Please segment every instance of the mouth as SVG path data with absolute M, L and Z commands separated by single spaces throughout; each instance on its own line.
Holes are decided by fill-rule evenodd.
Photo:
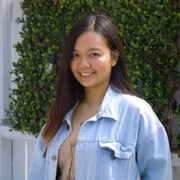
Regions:
M 93 72 L 81 72 L 80 75 L 82 78 L 86 78 L 90 77 L 95 73 Z

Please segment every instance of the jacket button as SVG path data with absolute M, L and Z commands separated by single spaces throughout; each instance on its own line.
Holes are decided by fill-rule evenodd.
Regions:
M 113 160 L 115 160 L 116 158 L 113 154 L 111 158 Z
M 52 155 L 51 158 L 52 161 L 55 161 L 56 160 L 56 156 L 54 155 Z

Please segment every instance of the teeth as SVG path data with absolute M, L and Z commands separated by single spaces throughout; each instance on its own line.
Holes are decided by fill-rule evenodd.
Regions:
M 93 73 L 88 73 L 84 72 L 86 73 L 79 73 L 83 76 L 88 76 L 92 74 Z

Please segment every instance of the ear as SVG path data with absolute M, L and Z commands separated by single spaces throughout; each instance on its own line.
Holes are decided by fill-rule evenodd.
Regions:
M 113 52 L 112 50 L 112 64 L 111 62 L 112 66 L 113 68 L 116 64 L 118 60 L 119 55 L 119 51 L 118 50 L 114 50 Z

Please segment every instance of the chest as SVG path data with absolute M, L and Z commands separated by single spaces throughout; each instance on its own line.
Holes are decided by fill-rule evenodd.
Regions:
M 133 124 L 134 130 L 128 135 L 126 126 L 121 125 L 120 121 L 115 121 L 111 119 L 103 117 L 97 120 L 96 117 L 92 117 L 83 123 L 80 127 L 76 137 L 76 144 L 75 155 L 76 163 L 75 167 L 76 167 L 77 176 L 82 177 L 86 176 L 87 169 L 95 173 L 91 179 L 97 179 L 95 175 L 102 176 L 102 180 L 107 178 L 112 179 L 111 175 L 111 169 L 115 169 L 122 166 L 122 174 L 123 176 L 126 168 L 127 170 L 126 164 L 129 162 L 134 162 L 135 156 L 136 132 Z M 60 148 L 65 139 L 69 136 L 71 131 L 70 127 L 67 124 L 62 127 L 58 137 L 54 143 L 54 149 L 53 146 L 49 149 L 47 153 L 47 157 L 52 156 L 52 154 L 56 154 L 58 157 L 58 148 Z M 102 175 L 95 171 L 101 168 Z M 129 131 L 131 131 L 131 127 L 128 125 Z M 50 164 L 51 170 L 54 164 Z M 104 172 L 104 168 L 107 170 L 108 167 L 108 171 Z M 53 161 L 56 165 L 57 168 L 57 162 Z M 115 173 L 120 171 L 116 171 L 112 174 L 115 175 Z M 49 169 L 49 167 L 46 168 Z
M 74 112 L 72 116 L 71 123 L 71 131 L 69 136 L 69 140 L 72 146 L 75 146 L 77 142 L 78 136 L 80 129 L 84 129 L 83 126 L 84 124 L 89 123 L 88 120 L 89 120 L 97 113 L 98 109 L 98 107 L 94 107 L 91 109 L 86 108 L 88 107 L 78 107 Z

